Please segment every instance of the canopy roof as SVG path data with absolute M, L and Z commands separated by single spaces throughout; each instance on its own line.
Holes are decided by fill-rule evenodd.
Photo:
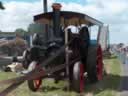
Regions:
M 73 25 L 77 26 L 78 25 L 85 24 L 89 26 L 97 25 L 98 26 L 102 26 L 103 24 L 103 23 L 85 14 L 73 12 L 67 11 L 60 11 L 61 21 L 61 23 L 59 24 L 67 26 L 69 25 Z M 44 24 L 51 24 L 52 22 L 53 17 L 54 13 L 55 12 L 47 12 L 49 13 L 45 13 L 34 16 L 34 21 L 38 23 L 39 22 L 43 23 Z

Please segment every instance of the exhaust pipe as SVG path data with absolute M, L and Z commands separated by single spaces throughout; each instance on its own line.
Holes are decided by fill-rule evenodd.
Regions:
M 54 35 L 57 39 L 58 38 L 61 36 L 60 29 L 60 15 L 61 5 L 59 3 L 55 3 L 52 5 L 53 11 L 53 27 Z
M 47 7 L 47 0 L 43 0 L 44 9 L 44 13 L 48 12 Z

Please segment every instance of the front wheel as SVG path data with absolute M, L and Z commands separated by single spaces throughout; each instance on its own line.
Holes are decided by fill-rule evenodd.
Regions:
M 42 81 L 39 77 L 38 79 L 32 80 L 28 80 L 28 86 L 30 90 L 35 92 L 36 91 L 39 89 L 41 84 L 42 84 Z
M 73 74 L 72 83 L 72 87 L 74 91 L 79 92 L 77 93 L 83 92 L 84 88 L 84 65 L 80 62 L 76 62 L 74 65 L 73 70 Z
M 28 80 L 28 86 L 30 90 L 34 92 L 37 91 L 40 87 L 42 83 L 42 80 L 40 76 L 40 77 L 33 80 Z M 38 67 L 38 64 L 35 65 L 35 66 L 33 66 L 31 64 L 33 64 L 33 62 L 30 64 L 33 67 L 34 70 L 36 67 Z M 35 68 L 34 68 L 35 67 Z

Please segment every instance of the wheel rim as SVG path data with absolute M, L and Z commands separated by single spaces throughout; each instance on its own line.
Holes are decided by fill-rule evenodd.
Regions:
M 98 80 L 102 80 L 103 68 L 103 64 L 102 59 L 103 61 L 102 54 L 102 50 L 100 45 L 99 44 L 97 51 L 97 74 Z
M 83 64 L 80 64 L 80 92 L 83 92 L 84 88 L 84 68 Z

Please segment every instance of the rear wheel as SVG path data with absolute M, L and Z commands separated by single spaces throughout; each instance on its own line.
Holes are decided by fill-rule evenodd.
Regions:
M 98 46 L 97 51 L 97 76 L 98 80 L 102 80 L 103 76 L 103 62 L 102 51 L 101 46 Z
M 74 65 L 73 70 L 73 74 L 72 83 L 72 87 L 74 91 L 79 92 L 83 92 L 84 90 L 84 65 L 80 62 L 76 62 Z
M 88 77 L 90 82 L 93 83 L 97 82 L 97 81 L 102 79 L 103 70 L 102 55 L 102 50 L 100 46 L 101 45 L 97 46 L 90 46 L 89 48 L 87 60 L 87 64 L 86 68 L 87 66 L 87 71 Z

